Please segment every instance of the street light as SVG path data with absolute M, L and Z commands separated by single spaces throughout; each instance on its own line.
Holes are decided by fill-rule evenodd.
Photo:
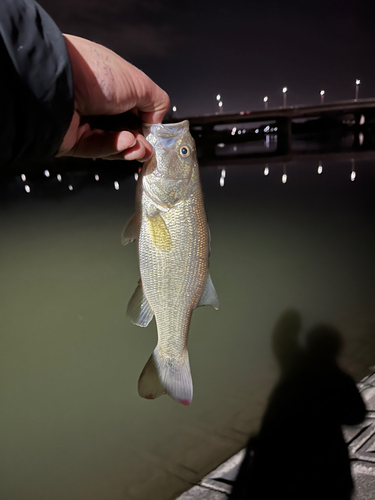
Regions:
M 355 81 L 356 85 L 355 98 L 356 101 L 358 99 L 359 87 L 360 83 L 361 83 L 359 79 L 356 79 L 356 83 Z
M 282 91 L 283 95 L 283 106 L 285 109 L 286 105 L 287 91 L 287 87 L 283 87 Z
M 265 96 L 263 99 L 265 109 L 268 109 L 268 96 Z
M 321 100 L 321 104 L 325 103 L 324 102 L 325 91 L 323 90 L 321 90 L 320 93 Z
M 219 107 L 219 113 L 222 113 L 223 111 L 223 101 L 221 99 L 221 94 L 217 94 L 216 99 L 216 103 Z

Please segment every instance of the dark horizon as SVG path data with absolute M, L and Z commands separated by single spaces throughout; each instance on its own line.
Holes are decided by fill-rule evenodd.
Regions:
M 215 95 L 221 94 L 224 104 L 224 112 L 236 112 L 262 108 L 264 95 L 269 97 L 269 107 L 282 106 L 282 87 L 288 86 L 288 105 L 314 104 L 320 102 L 320 91 L 324 89 L 326 102 L 351 99 L 355 96 L 356 79 L 360 79 L 359 98 L 375 96 L 375 69 L 371 62 L 374 58 L 375 36 L 373 25 L 375 5 L 367 0 L 357 2 L 328 0 L 324 5 L 308 0 L 301 2 L 294 0 L 260 2 L 236 0 L 219 4 L 210 0 L 203 2 L 192 0 L 185 4 L 184 11 L 172 0 L 135 1 L 69 0 L 40 0 L 41 4 L 50 14 L 62 31 L 89 38 L 110 48 L 140 68 L 169 93 L 172 105 L 177 106 L 179 115 L 186 116 L 216 112 Z

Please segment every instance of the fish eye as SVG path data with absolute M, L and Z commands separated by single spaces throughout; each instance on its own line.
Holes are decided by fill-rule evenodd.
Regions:
M 185 158 L 190 156 L 191 152 L 189 147 L 187 146 L 182 146 L 180 149 L 180 155 Z

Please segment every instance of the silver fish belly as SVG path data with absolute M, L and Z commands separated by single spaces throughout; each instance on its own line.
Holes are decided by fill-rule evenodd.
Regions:
M 127 313 L 132 321 L 139 326 L 147 326 L 155 314 L 158 333 L 158 344 L 140 376 L 138 387 L 141 396 L 152 400 L 165 392 L 184 405 L 190 404 L 193 396 L 193 389 L 187 347 L 188 331 L 193 310 L 199 305 L 211 305 L 218 310 L 218 299 L 209 274 L 210 235 L 203 200 L 194 140 L 190 134 L 188 121 L 167 125 L 156 124 L 149 127 L 146 137 L 154 148 L 154 155 L 143 167 L 137 184 L 136 209 L 134 216 L 127 223 L 121 236 L 124 245 L 133 240 L 138 239 L 139 266 L 141 278 L 137 288 L 129 302 Z

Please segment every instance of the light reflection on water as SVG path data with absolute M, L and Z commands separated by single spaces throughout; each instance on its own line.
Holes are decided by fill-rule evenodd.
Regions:
M 356 178 L 353 183 L 351 161 L 340 164 L 324 164 L 319 176 L 316 163 L 287 165 L 288 182 L 282 185 L 283 165 L 266 166 L 205 168 L 201 172 L 212 238 L 211 275 L 220 299 L 220 311 L 201 307 L 194 312 L 189 336 L 189 349 L 195 393 L 192 405 L 186 409 L 166 396 L 154 401 L 142 400 L 137 393 L 137 379 L 157 340 L 154 322 L 146 329 L 137 328 L 125 316 L 126 305 L 139 279 L 135 246 L 123 248 L 120 243 L 121 228 L 133 211 L 135 182 L 133 175 L 111 182 L 79 183 L 73 176 L 58 185 L 52 175 L 42 182 L 54 182 L 64 190 L 65 195 L 45 197 L 35 182 L 27 195 L 21 182 L 15 198 L 0 204 L 1 248 L 1 296 L 0 430 L 0 497 L 20 500 L 65 499 L 165 499 L 173 497 L 240 448 L 255 428 L 278 372 L 270 350 L 270 336 L 274 323 L 282 311 L 291 306 L 300 312 L 306 327 L 318 321 L 332 322 L 341 329 L 347 341 L 343 364 L 359 378 L 374 361 L 371 349 L 366 349 L 374 337 L 375 270 L 372 262 L 375 254 L 374 211 L 375 165 L 358 161 L 355 166 Z

